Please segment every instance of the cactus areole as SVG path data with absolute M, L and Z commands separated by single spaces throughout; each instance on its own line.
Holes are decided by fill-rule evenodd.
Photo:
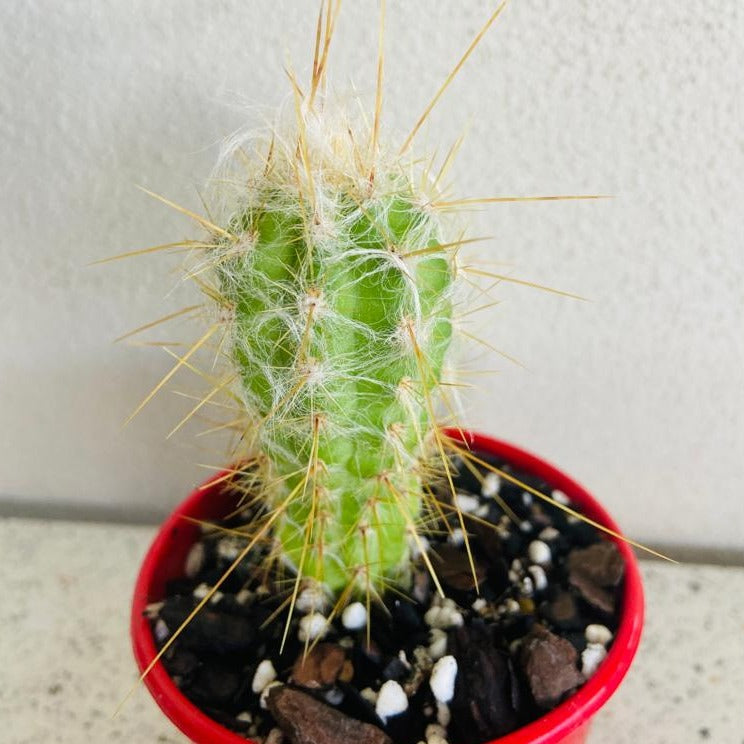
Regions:
M 292 146 L 284 150 L 274 143 L 269 161 L 259 164 L 260 176 L 246 182 L 243 193 L 236 191 L 224 230 L 215 237 L 210 259 L 216 276 L 217 294 L 232 360 L 262 468 L 262 481 L 269 510 L 277 510 L 273 533 L 280 544 L 283 562 L 300 576 L 315 579 L 337 594 L 350 586 L 362 592 L 379 591 L 388 581 L 405 582 L 411 550 L 417 547 L 424 472 L 431 457 L 434 397 L 450 342 L 454 264 L 445 244 L 440 217 L 402 168 L 372 171 L 372 166 L 353 168 L 354 135 L 322 132 L 322 142 L 309 143 L 299 165 Z

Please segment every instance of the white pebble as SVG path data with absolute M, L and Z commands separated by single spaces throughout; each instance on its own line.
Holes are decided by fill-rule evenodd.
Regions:
M 552 499 L 556 502 L 563 505 L 568 505 L 570 502 L 570 500 L 565 493 L 560 490 L 554 489 L 551 494 Z
M 316 584 L 312 584 L 302 589 L 297 597 L 296 606 L 297 610 L 302 613 L 308 613 L 314 611 L 322 611 L 326 609 L 327 599 L 325 594 L 320 586 Z
M 383 684 L 378 693 L 375 708 L 376 713 L 381 720 L 386 723 L 388 718 L 402 713 L 408 709 L 408 699 L 403 689 L 397 681 L 393 680 L 389 680 Z
M 532 529 L 532 523 L 528 520 L 523 520 L 519 525 L 519 529 L 523 532 L 530 532 Z
M 226 537 L 219 540 L 217 544 L 217 553 L 219 557 L 226 561 L 234 561 L 240 554 L 242 546 L 235 538 Z
M 438 734 L 435 734 L 427 738 L 426 744 L 449 744 L 446 738 Z
M 161 644 L 168 637 L 170 633 L 169 629 L 164 621 L 160 617 L 157 621 L 154 628 L 154 635 L 157 641 Z
M 259 663 L 254 675 L 252 682 L 252 689 L 255 694 L 259 694 L 272 682 L 276 679 L 277 673 L 271 660 L 265 659 Z
M 492 498 L 498 494 L 501 486 L 501 480 L 498 474 L 490 472 L 485 477 L 481 489 L 481 494 L 487 498 Z
M 217 604 L 223 599 L 224 595 L 223 593 L 219 591 L 215 591 L 211 597 L 210 600 L 210 604 L 214 604 L 213 605 Z
M 342 614 L 342 623 L 345 628 L 349 630 L 357 630 L 366 626 L 367 622 L 367 612 L 365 606 L 360 602 L 354 602 L 346 607 Z
M 457 493 L 454 498 L 455 506 L 461 511 L 467 513 L 475 511 L 480 505 L 479 499 L 475 496 L 469 494 Z
M 375 705 L 378 695 L 371 687 L 367 687 L 360 691 L 360 696 L 373 705 Z
M 520 588 L 520 592 L 521 596 L 526 597 L 532 597 L 534 593 L 534 584 L 532 578 L 526 575 L 521 581 Z
M 433 606 L 424 615 L 425 622 L 432 628 L 438 628 L 445 629 L 455 627 L 459 627 L 463 625 L 463 616 L 454 607 L 442 606 L 443 607 Z
M 524 490 L 521 495 L 521 499 L 524 506 L 530 506 L 533 502 L 533 498 L 532 494 Z
M 540 540 L 546 541 L 550 541 L 555 539 L 560 536 L 560 532 L 555 527 L 549 526 L 541 531 L 538 536 Z
M 192 595 L 195 599 L 200 600 L 204 599 L 210 591 L 210 587 L 205 583 L 201 583 L 192 591 Z
M 451 719 L 451 715 L 449 707 L 446 703 L 437 702 L 437 721 L 445 728 L 449 726 Z
M 462 528 L 455 528 L 452 532 L 447 538 L 447 542 L 455 546 L 461 546 L 464 542 L 464 534 Z
M 485 518 L 488 516 L 490 510 L 488 504 L 483 504 L 476 509 L 475 513 L 476 517 Z
M 533 540 L 528 547 L 528 555 L 532 563 L 545 566 L 550 563 L 552 559 L 552 552 L 549 546 L 541 540 Z
M 328 623 L 325 617 L 319 613 L 314 612 L 301 618 L 299 624 L 298 636 L 299 640 L 303 642 L 315 640 L 317 638 L 324 638 L 328 631 Z
M 603 645 L 590 642 L 581 654 L 582 666 L 582 672 L 587 679 L 592 676 L 606 656 L 607 652 Z
M 251 604 L 254 598 L 255 600 L 255 594 L 248 589 L 243 588 L 239 591 L 235 597 L 237 603 L 245 606 Z
M 521 608 L 517 600 L 511 598 L 507 598 L 503 605 L 504 611 L 508 614 L 518 614 Z
M 148 604 L 145 608 L 144 615 L 150 619 L 154 619 L 158 617 L 161 610 L 165 604 L 165 602 L 155 602 Z
M 252 714 L 248 711 L 242 711 L 236 716 L 236 720 L 249 724 L 253 722 L 253 718 Z
M 425 738 L 428 739 L 434 736 L 439 736 L 445 738 L 447 733 L 446 729 L 440 724 L 435 724 L 433 723 L 428 725 L 425 730 Z
M 475 612 L 479 614 L 483 614 L 487 608 L 487 601 L 483 598 L 479 596 L 472 604 L 472 608 Z
M 199 542 L 193 544 L 188 553 L 185 562 L 185 566 L 184 570 L 185 574 L 188 578 L 195 578 L 203 566 L 205 558 L 205 549 L 203 543 Z
M 588 643 L 593 644 L 600 644 L 606 647 L 613 638 L 612 632 L 605 626 L 600 624 L 589 624 L 585 630 L 585 637 Z
M 410 671 L 411 665 L 409 661 L 404 650 L 400 650 L 398 654 L 398 658 L 406 669 Z
M 435 661 L 440 659 L 446 654 L 447 646 L 447 635 L 444 630 L 437 628 L 433 628 L 430 632 L 430 636 L 431 642 L 428 649 L 429 655 Z
M 448 703 L 454 696 L 455 682 L 458 670 L 457 662 L 454 656 L 448 655 L 438 660 L 433 667 L 429 681 L 430 687 L 437 701 L 444 703 Z
M 260 694 L 260 707 L 265 710 L 269 707 L 267 702 L 270 690 L 276 687 L 282 686 L 282 683 L 278 681 L 273 681 L 264 688 Z
M 531 565 L 528 569 L 534 585 L 535 591 L 540 592 L 547 588 L 548 584 L 547 576 L 545 571 L 540 565 Z

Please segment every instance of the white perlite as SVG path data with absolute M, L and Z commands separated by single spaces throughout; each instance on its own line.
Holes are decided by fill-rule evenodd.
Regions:
M 446 703 L 437 702 L 437 719 L 438 723 L 444 727 L 448 727 L 451 721 L 451 713 L 449 707 Z
M 317 638 L 324 638 L 328 630 L 328 623 L 326 617 L 319 613 L 314 612 L 301 618 L 299 623 L 298 636 L 299 640 L 303 642 L 315 640 Z
M 204 545 L 200 542 L 196 542 L 190 549 L 187 555 L 185 562 L 184 572 L 187 578 L 193 578 L 197 576 L 203 566 L 205 558 L 205 550 Z
M 446 738 L 447 733 L 445 728 L 439 724 L 432 723 L 426 726 L 425 733 L 425 738 L 428 739 L 433 736 L 440 736 Z
M 367 612 L 365 606 L 360 602 L 354 602 L 346 607 L 342 614 L 342 623 L 345 628 L 349 630 L 357 630 L 366 626 L 367 620 Z
M 612 633 L 606 626 L 599 624 L 590 624 L 585 629 L 585 638 L 589 644 L 600 644 L 604 646 L 607 646 L 613 637 Z
M 480 506 L 480 502 L 478 498 L 470 494 L 457 493 L 454 498 L 455 506 L 462 512 L 469 513 L 475 511 Z
M 484 614 L 487 608 L 487 602 L 484 598 L 478 597 L 471 605 L 472 609 L 477 613 L 481 615 Z
M 592 676 L 608 653 L 603 645 L 596 643 L 589 643 L 581 654 L 582 666 L 582 672 L 587 679 Z
M 560 536 L 560 532 L 555 527 L 549 526 L 541 531 L 538 536 L 540 540 L 546 541 L 550 541 L 555 539 Z
M 542 591 L 547 588 L 548 584 L 547 576 L 544 569 L 538 565 L 529 566 L 528 570 L 533 582 L 535 591 Z
M 455 682 L 458 670 L 457 662 L 454 656 L 448 655 L 438 660 L 435 664 L 432 670 L 429 682 L 431 690 L 438 702 L 447 703 L 452 700 L 454 694 Z
M 481 495 L 487 498 L 492 498 L 498 494 L 501 486 L 501 478 L 495 473 L 490 472 L 485 477 L 481 489 Z
M 464 534 L 462 528 L 455 528 L 449 536 L 448 535 L 447 542 L 455 546 L 461 546 L 464 542 Z
M 314 611 L 322 611 L 326 608 L 327 600 L 326 596 L 321 587 L 316 584 L 312 584 L 302 589 L 297 597 L 296 604 L 297 610 L 302 613 L 308 613 Z
M 378 697 L 377 692 L 370 687 L 365 687 L 360 693 L 361 697 L 371 704 L 375 706 Z
M 549 546 L 541 540 L 533 540 L 528 547 L 528 555 L 532 563 L 539 565 L 546 565 L 550 563 L 552 559 L 552 552 Z
M 556 489 L 552 491 L 551 496 L 554 501 L 562 505 L 569 505 L 570 501 L 566 494 L 560 490 Z
M 260 662 L 255 672 L 252 682 L 252 689 L 255 694 L 260 694 L 272 682 L 276 679 L 277 673 L 271 660 L 266 659 Z
M 375 708 L 376 713 L 381 720 L 386 723 L 388 718 L 400 714 L 407 710 L 408 706 L 408 699 L 403 689 L 397 681 L 389 680 L 383 684 L 378 693 Z
M 433 628 L 430 632 L 430 644 L 428 650 L 430 656 L 432 660 L 439 660 L 445 655 L 447 648 L 447 635 L 445 631 L 439 628 Z
M 154 635 L 157 641 L 161 643 L 167 639 L 170 633 L 169 629 L 166 623 L 160 617 L 155 624 Z
M 219 557 L 226 561 L 230 562 L 235 561 L 240 554 L 241 550 L 244 545 L 241 541 L 231 537 L 224 537 L 217 542 L 217 553 Z
M 458 627 L 463 625 L 463 617 L 452 600 L 448 598 L 443 600 L 440 605 L 439 601 L 427 610 L 424 616 L 424 620 L 429 627 L 445 629 L 453 627 Z

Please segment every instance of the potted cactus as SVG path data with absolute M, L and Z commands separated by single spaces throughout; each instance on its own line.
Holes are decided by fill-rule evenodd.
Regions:
M 237 442 L 229 468 L 195 491 L 163 526 L 145 560 L 135 592 L 132 620 L 135 653 L 144 678 L 164 711 L 196 742 L 343 742 L 473 742 L 582 741 L 591 716 L 622 678 L 638 643 L 642 613 L 640 582 L 632 553 L 600 506 L 577 483 L 537 458 L 501 442 L 440 424 L 452 411 L 444 370 L 458 329 L 454 312 L 465 273 L 457 254 L 470 240 L 452 230 L 448 215 L 461 204 L 441 193 L 441 176 L 410 145 L 445 84 L 401 147 L 390 148 L 381 137 L 382 42 L 375 110 L 368 120 L 351 114 L 324 93 L 328 50 L 339 6 L 331 3 L 320 11 L 312 76 L 306 89 L 290 74 L 294 106 L 264 137 L 235 138 L 220 161 L 208 218 L 189 213 L 207 233 L 202 239 L 183 243 L 192 253 L 188 271 L 207 297 L 210 323 L 163 381 L 212 346 L 225 372 L 206 374 L 215 385 L 192 410 L 228 395 Z M 454 69 L 455 73 L 504 6 L 496 10 Z

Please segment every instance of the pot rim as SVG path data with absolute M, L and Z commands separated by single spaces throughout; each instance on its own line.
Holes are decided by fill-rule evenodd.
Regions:
M 622 615 L 612 644 L 607 655 L 595 673 L 579 690 L 555 708 L 528 725 L 486 744 L 556 744 L 589 720 L 610 697 L 626 674 L 640 642 L 644 613 L 643 587 L 637 560 L 629 544 L 617 538 L 609 537 L 618 547 L 625 563 Z M 139 670 L 144 671 L 157 653 L 148 619 L 143 615 L 147 604 L 160 599 L 152 594 L 159 568 L 167 558 L 171 541 L 184 527 L 184 516 L 199 514 L 203 517 L 203 505 L 225 474 L 218 473 L 179 504 L 161 526 L 145 556 L 136 582 L 131 611 L 131 635 L 134 654 Z M 446 436 L 462 442 L 474 450 L 503 457 L 517 468 L 538 476 L 579 504 L 586 515 L 619 534 L 618 526 L 601 505 L 580 484 L 546 461 L 521 448 L 490 436 L 458 429 L 444 429 Z M 209 717 L 182 694 L 159 661 L 144 680 L 155 701 L 175 725 L 194 741 L 212 744 L 253 744 L 249 740 L 225 728 Z

